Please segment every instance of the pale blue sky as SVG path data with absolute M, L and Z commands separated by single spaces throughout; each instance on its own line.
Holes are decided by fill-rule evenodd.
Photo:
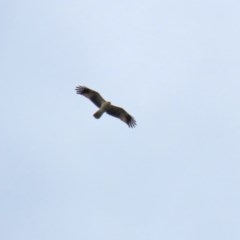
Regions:
M 54 0 L 31 1 L 1 0 L 0 5 L 0 60 L 1 64 L 0 79 L 0 151 L 0 240 L 7 240 L 124 240 L 230 240 L 240 240 L 240 113 L 239 109 L 240 101 L 240 2 L 236 0 L 167 1 L 145 0 L 100 1 Z M 123 107 L 137 119 L 138 127 L 131 129 L 117 119 L 105 115 L 98 121 L 91 116 L 97 109 L 89 100 L 75 94 L 75 87 L 80 84 L 95 89 L 114 104 Z

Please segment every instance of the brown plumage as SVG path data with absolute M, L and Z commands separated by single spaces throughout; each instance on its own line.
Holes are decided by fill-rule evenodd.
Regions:
M 101 117 L 104 112 L 105 112 L 114 117 L 118 118 L 124 122 L 130 127 L 132 128 L 136 126 L 136 120 L 122 108 L 112 105 L 111 104 L 111 103 L 106 101 L 99 93 L 86 87 L 82 86 L 77 86 L 76 89 L 77 94 L 80 94 L 91 100 L 99 109 L 93 116 L 98 119 Z

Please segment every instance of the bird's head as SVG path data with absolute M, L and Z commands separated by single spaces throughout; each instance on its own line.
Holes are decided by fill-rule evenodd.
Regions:
M 110 108 L 111 104 L 111 102 L 107 102 L 107 101 L 103 103 L 101 107 L 101 108 L 105 109 L 105 110 Z
M 109 102 L 106 102 L 106 109 L 109 109 L 111 105 L 111 102 L 107 101 Z

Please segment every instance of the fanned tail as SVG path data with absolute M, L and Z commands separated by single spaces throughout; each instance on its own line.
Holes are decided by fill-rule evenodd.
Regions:
M 99 119 L 102 115 L 104 112 L 101 108 L 100 110 L 99 110 L 95 113 L 92 115 L 97 119 Z

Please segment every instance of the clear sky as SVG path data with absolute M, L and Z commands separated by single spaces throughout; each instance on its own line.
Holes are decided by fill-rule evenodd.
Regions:
M 240 234 L 240 72 L 240 2 L 236 0 L 182 0 L 159 1 L 155 0 L 123 0 L 119 1 L 101 0 L 50 0 L 32 1 L 1 0 L 0 5 L 0 60 L 1 64 L 0 81 L 0 240 L 161 240 L 240 240 Z M 75 94 L 75 88 L 78 84 L 87 86 L 100 92 L 104 98 L 125 109 L 136 118 L 138 125 L 134 130 L 117 119 L 104 115 L 99 121 L 92 117 L 97 108 L 84 97 Z

